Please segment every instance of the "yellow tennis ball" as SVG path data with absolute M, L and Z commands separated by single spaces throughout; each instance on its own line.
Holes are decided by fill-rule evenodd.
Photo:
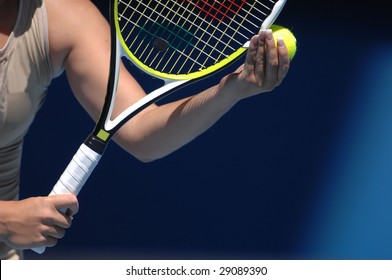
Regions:
M 297 49 L 297 42 L 296 38 L 292 32 L 288 29 L 282 26 L 277 25 L 273 25 L 270 27 L 273 33 L 275 41 L 276 42 L 278 38 L 284 39 L 283 40 L 288 50 L 289 56 L 292 60 L 296 53 Z

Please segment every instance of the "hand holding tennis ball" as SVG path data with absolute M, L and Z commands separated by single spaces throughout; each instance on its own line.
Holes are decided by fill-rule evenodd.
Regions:
M 276 25 L 272 25 L 271 28 L 272 31 L 274 36 L 275 43 L 278 38 L 284 39 L 283 40 L 288 50 L 289 56 L 292 60 L 296 53 L 297 47 L 296 43 L 296 39 L 292 32 L 288 29 L 282 26 Z

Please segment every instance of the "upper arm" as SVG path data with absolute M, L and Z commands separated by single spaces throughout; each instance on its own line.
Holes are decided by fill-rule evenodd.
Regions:
M 98 119 L 106 95 L 110 58 L 110 30 L 108 22 L 90 0 L 46 0 L 49 20 L 50 49 L 53 63 L 64 68 L 71 88 L 76 98 L 94 120 Z M 121 64 L 120 76 L 113 115 L 117 115 L 129 106 L 144 96 L 145 92 L 124 66 Z M 134 145 L 142 138 L 140 131 L 140 120 L 142 113 L 135 117 L 116 133 L 115 140 L 133 154 Z M 155 108 L 153 104 L 149 109 Z
M 56 65 L 63 64 L 59 67 L 64 67 L 70 85 L 75 96 L 82 105 L 94 119 L 97 119 L 101 110 L 106 92 L 107 82 L 109 73 L 110 47 L 110 33 L 109 26 L 107 21 L 91 1 L 87 0 L 46 0 L 47 4 L 49 23 L 50 44 L 52 59 Z M 122 64 L 117 97 L 122 108 L 118 105 L 114 112 L 120 111 L 145 95 L 144 91 L 126 69 Z

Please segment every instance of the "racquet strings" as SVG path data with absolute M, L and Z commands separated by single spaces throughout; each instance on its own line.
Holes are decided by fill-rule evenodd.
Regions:
M 244 45 L 253 35 L 257 33 L 264 20 L 270 15 L 276 1 L 269 0 L 261 1 L 212 1 L 208 0 L 200 1 L 178 0 L 154 1 L 131 1 L 119 0 L 117 9 L 118 23 L 124 43 L 132 55 L 149 68 L 160 72 L 177 75 L 197 72 L 216 64 L 229 56 Z

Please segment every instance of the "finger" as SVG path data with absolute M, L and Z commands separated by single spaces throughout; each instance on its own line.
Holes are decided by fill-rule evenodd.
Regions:
M 58 243 L 58 239 L 50 236 L 48 236 L 45 238 L 45 242 L 41 245 L 40 244 L 40 248 L 41 246 L 48 247 L 53 247 Z
M 266 73 L 265 69 L 266 65 L 266 56 L 265 45 L 266 31 L 264 30 L 259 33 L 257 45 L 257 50 L 255 64 L 255 76 L 258 81 L 259 81 L 261 87 L 261 83 L 264 79 L 264 77 Z
M 255 68 L 255 64 L 257 49 L 259 37 L 260 36 L 256 35 L 251 38 L 250 42 L 242 72 L 243 73 L 246 75 L 254 75 Z
M 287 47 L 285 44 L 283 39 L 282 38 L 278 38 L 277 41 L 278 50 L 279 62 L 278 79 L 279 83 L 284 79 L 290 67 L 290 58 Z
M 60 227 L 64 229 L 70 228 L 72 224 L 72 218 L 69 216 L 58 211 L 53 211 L 49 216 L 45 217 L 45 219 L 41 222 L 49 228 L 56 226 Z M 52 231 L 47 229 L 43 232 L 50 232 Z
M 56 225 L 62 228 L 69 228 L 72 223 L 72 217 L 78 210 L 78 202 L 76 196 L 69 194 L 62 194 L 60 195 L 52 195 L 48 197 L 53 205 L 57 210 L 50 218 L 47 222 L 48 225 Z
M 53 224 L 64 229 L 66 229 L 70 228 L 72 224 L 72 219 L 74 219 L 66 214 L 59 213 L 59 214 L 53 222 Z
M 279 59 L 278 55 L 277 50 L 273 36 L 272 30 L 268 30 L 267 29 L 265 43 L 266 41 L 266 81 L 270 83 L 276 83 L 278 77 Z
M 51 237 L 56 239 L 60 239 L 64 237 L 65 233 L 65 229 L 59 226 L 50 226 L 52 227 L 48 227 L 44 234 L 47 237 Z
M 56 209 L 60 210 L 61 209 L 67 209 L 67 215 L 69 212 L 69 216 L 75 215 L 78 211 L 79 210 L 79 206 L 78 201 L 76 196 L 72 194 L 62 194 L 58 195 L 52 195 L 53 203 L 56 208 Z

